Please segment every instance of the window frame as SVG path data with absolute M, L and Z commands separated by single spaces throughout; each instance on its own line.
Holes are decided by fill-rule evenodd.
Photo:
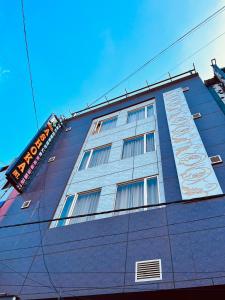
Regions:
M 104 119 L 98 121 L 94 124 L 94 128 L 92 132 L 92 135 L 97 134 L 101 132 L 102 123 L 105 121 L 106 121 L 114 119 L 118 120 L 118 115 L 117 115 Z
M 156 151 L 156 145 L 155 134 L 155 130 L 153 130 L 148 132 L 140 134 L 139 134 L 135 136 L 130 137 L 123 139 L 123 143 L 121 156 L 121 160 L 126 159 L 133 158 L 137 156 L 139 156 L 139 155 L 127 157 L 125 158 L 123 158 L 124 142 L 130 140 L 132 140 L 139 137 L 143 136 L 144 138 L 144 150 L 143 154 L 139 154 L 142 155 L 150 152 L 154 152 L 152 151 L 147 152 L 147 135 L 149 134 L 153 134 L 154 142 L 154 151 Z
M 144 190 L 144 206 L 147 206 L 148 204 L 147 183 L 148 179 L 155 178 L 157 179 L 157 185 L 158 201 L 159 199 L 158 204 L 162 203 L 161 202 L 160 196 L 159 183 L 159 174 L 154 174 L 156 175 L 153 175 L 145 177 L 135 179 L 126 181 L 126 182 L 117 183 L 116 186 L 117 187 L 115 196 L 113 210 L 115 210 L 116 204 L 117 192 L 118 186 L 125 185 L 132 183 L 139 182 L 143 182 L 144 184 L 143 188 Z M 150 208 L 148 207 L 142 209 L 145 211 L 146 211 Z M 113 216 L 117 216 L 117 212 L 115 212 L 114 211 Z M 130 211 L 126 212 L 129 213 L 129 212 Z
M 89 166 L 91 159 L 92 156 L 94 151 L 102 148 L 112 147 L 112 143 L 107 144 L 103 145 L 90 149 L 84 150 L 80 161 L 77 169 L 77 172 L 86 170 L 90 167 Z M 86 152 L 90 152 L 85 168 L 81 170 L 79 170 L 83 159 Z M 98 166 L 100 166 L 99 164 Z M 111 149 L 110 150 L 111 152 Z
M 134 112 L 140 110 L 142 110 L 144 107 L 145 112 L 144 110 L 144 118 L 142 119 L 141 120 L 145 119 L 150 118 L 147 115 L 147 108 L 151 106 L 152 106 L 153 112 L 153 116 L 155 116 L 155 112 L 154 103 L 150 104 L 148 104 L 144 106 L 140 107 L 127 111 L 127 118 L 126 122 L 127 124 L 132 123 L 135 121 L 129 122 L 128 123 L 129 113 Z M 136 120 L 135 122 L 140 121 L 140 120 Z
M 61 218 L 61 215 L 64 208 L 67 200 L 70 196 L 74 196 L 75 198 L 75 195 L 73 194 L 66 194 L 65 199 L 61 208 L 58 214 L 59 217 L 57 218 Z M 59 223 L 60 220 L 57 220 L 54 226 L 56 228 L 58 227 L 58 223 Z M 72 203 L 68 213 L 68 217 L 70 215 L 70 211 L 73 204 L 73 203 Z M 65 224 L 63 226 L 59 226 L 60 227 L 66 226 L 67 224 L 68 218 L 66 221 L 65 219 Z M 73 201 L 74 202 L 74 198 Z
M 97 192 L 100 192 L 99 199 L 101 195 L 101 192 L 102 188 L 100 187 L 101 188 L 97 188 L 85 191 L 74 193 L 76 194 L 71 194 L 74 195 L 73 203 L 72 204 L 70 209 L 68 213 L 68 217 L 71 217 L 72 215 L 72 213 L 76 205 L 77 200 L 80 194 L 81 195 Z M 69 222 L 74 219 L 70 218 L 72 219 L 67 219 L 64 226 L 69 225 L 75 225 Z M 86 222 L 88 221 L 83 221 Z

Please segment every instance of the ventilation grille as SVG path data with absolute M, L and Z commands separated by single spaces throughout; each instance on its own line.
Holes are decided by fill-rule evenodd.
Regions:
M 212 165 L 216 164 L 221 163 L 223 162 L 221 156 L 219 155 L 214 156 L 210 157 L 210 158 Z
M 48 160 L 48 162 L 53 162 L 54 161 L 56 157 L 54 155 L 52 158 L 51 156 Z
M 197 113 L 193 114 L 193 119 L 197 119 L 201 118 L 201 113 Z
M 65 129 L 66 132 L 71 131 L 71 129 L 73 128 L 69 127 Z
M 136 282 L 151 281 L 158 280 L 162 280 L 162 276 L 161 259 L 154 259 L 156 260 L 152 260 L 142 261 L 136 262 L 136 266 L 135 279 Z
M 26 200 L 28 201 L 24 201 L 21 207 L 21 209 L 24 209 L 29 207 L 31 202 L 31 200 Z
M 183 92 L 189 91 L 189 87 L 184 87 L 183 89 L 182 87 Z

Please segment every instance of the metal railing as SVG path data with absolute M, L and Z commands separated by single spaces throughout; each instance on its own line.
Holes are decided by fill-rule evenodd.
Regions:
M 126 100 L 128 96 L 132 96 L 137 94 L 141 92 L 144 92 L 148 90 L 151 91 L 151 90 L 162 86 L 168 83 L 170 83 L 182 78 L 183 78 L 189 75 L 189 76 L 197 73 L 194 65 L 194 68 L 190 70 L 179 74 L 174 76 L 171 76 L 168 72 L 169 77 L 168 78 L 146 86 L 127 93 L 121 95 L 92 106 L 90 106 L 84 109 L 71 113 L 72 117 L 78 116 L 82 114 L 90 111 L 103 106 L 119 101 Z

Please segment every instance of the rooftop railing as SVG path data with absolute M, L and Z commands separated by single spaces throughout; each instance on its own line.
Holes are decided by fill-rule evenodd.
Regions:
M 194 65 L 194 68 L 190 70 L 179 74 L 174 76 L 170 76 L 170 73 L 168 78 L 146 86 L 121 95 L 92 106 L 89 106 L 84 109 L 71 113 L 72 117 L 75 117 L 87 112 L 91 111 L 106 105 L 119 101 L 126 100 L 127 98 L 128 97 L 133 96 L 141 92 L 150 91 L 156 88 L 160 87 L 164 85 L 175 81 L 182 78 L 192 75 L 197 73 Z

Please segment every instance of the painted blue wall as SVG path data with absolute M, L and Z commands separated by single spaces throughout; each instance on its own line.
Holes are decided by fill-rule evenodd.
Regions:
M 56 292 L 52 285 L 52 281 L 62 296 L 83 295 L 106 293 L 113 293 L 198 286 L 225 283 L 225 197 L 216 199 L 204 200 L 195 203 L 173 204 L 157 209 L 56 228 L 49 230 L 47 224 L 42 224 L 4 229 L 0 229 L 0 291 L 20 295 L 22 299 L 31 299 L 56 297 Z M 166 202 L 176 201 L 181 198 L 168 129 L 162 92 L 178 87 L 187 87 L 191 89 L 185 95 L 192 113 L 201 112 L 202 118 L 195 121 L 209 156 L 219 154 L 225 161 L 225 116 L 197 75 L 193 77 L 155 92 L 150 92 L 73 119 L 67 121 L 67 126 L 71 126 L 72 130 L 68 132 L 62 131 L 48 151 L 35 176 L 25 193 L 17 197 L 0 226 L 10 224 L 52 218 L 79 153 L 93 119 L 98 117 L 144 101 L 152 97 L 156 98 L 160 142 Z M 163 281 L 134 284 L 135 261 L 162 258 Z M 225 168 L 224 163 L 214 167 L 222 188 L 225 192 Z M 23 201 L 32 199 L 30 209 L 20 210 Z M 54 163 L 47 163 L 48 158 L 53 155 L 57 157 Z M 46 266 L 50 274 L 50 280 L 46 270 Z M 42 244 L 45 255 L 43 259 Z M 25 282 L 22 291 L 20 286 Z

